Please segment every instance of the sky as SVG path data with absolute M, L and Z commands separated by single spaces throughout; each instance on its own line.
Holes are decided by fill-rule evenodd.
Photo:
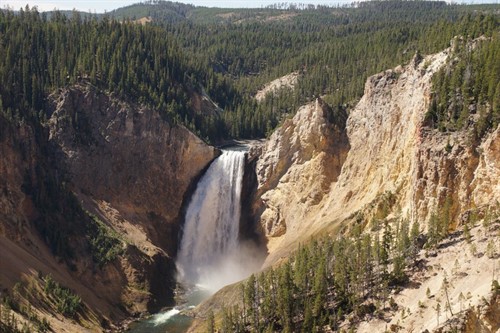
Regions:
M 0 0 L 0 8 L 10 7 L 12 9 L 17 10 L 22 7 L 23 9 L 27 3 L 30 7 L 37 6 L 39 11 L 49 11 L 55 8 L 62 10 L 70 10 L 75 9 L 86 12 L 100 13 L 140 2 L 140 0 L 82 0 L 78 1 L 72 0 Z M 258 8 L 271 4 L 285 2 L 292 3 L 319 4 L 334 5 L 340 3 L 349 3 L 355 0 L 292 0 L 288 1 L 284 0 L 172 0 L 180 2 L 187 3 L 199 6 L 230 8 L 241 8 L 245 7 Z M 498 3 L 500 0 L 483 0 L 480 2 L 489 2 Z M 453 2 L 462 2 L 462 0 L 456 0 Z M 469 4 L 472 0 L 465 0 Z

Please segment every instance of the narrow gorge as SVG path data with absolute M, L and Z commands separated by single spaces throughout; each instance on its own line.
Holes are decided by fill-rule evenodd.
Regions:
M 105 14 L 62 11 L 41 12 L 31 5 L 18 10 L 0 7 L 0 332 L 21 333 L 131 332 L 136 333 L 372 332 L 495 333 L 500 330 L 500 75 L 500 8 L 498 4 L 459 5 L 437 1 L 370 1 L 336 6 L 281 3 L 260 8 L 209 8 L 157 0 L 140 2 Z
M 176 259 L 178 293 L 176 306 L 170 310 L 155 315 L 131 326 L 131 332 L 184 332 L 188 327 L 192 319 L 184 314 L 222 288 L 246 278 L 251 274 L 259 270 L 265 258 L 265 250 L 240 227 L 245 222 L 242 216 L 242 191 L 247 161 L 247 146 L 224 147 L 220 156 L 213 161 L 197 183 L 195 190 L 188 202 L 180 235 L 179 248 Z

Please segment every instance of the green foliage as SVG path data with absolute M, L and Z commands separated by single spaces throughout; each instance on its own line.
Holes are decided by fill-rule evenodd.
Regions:
M 449 234 L 450 230 L 453 220 L 452 212 L 454 211 L 453 206 L 453 199 L 449 196 L 445 198 L 444 203 L 437 208 L 433 213 L 432 211 L 430 218 L 428 222 L 428 240 L 426 245 L 429 247 L 435 247 L 439 241 L 445 238 Z
M 195 8 L 193 5 L 185 4 L 177 2 L 152 0 L 146 0 L 139 3 L 117 9 L 108 14 L 119 20 L 138 19 L 146 17 L 149 17 L 157 21 L 159 20 L 172 23 L 184 20 L 187 14 Z
M 500 86 L 499 82 L 500 72 L 500 33 L 496 30 L 489 30 L 488 26 L 499 26 L 498 18 L 482 15 L 474 19 L 474 29 L 465 29 L 469 34 L 463 34 L 468 38 L 455 38 L 453 53 L 447 65 L 440 70 L 433 78 L 434 91 L 429 110 L 426 116 L 431 125 L 443 131 L 454 131 L 468 128 L 472 129 L 476 138 L 481 138 L 491 129 L 495 129 L 500 122 Z M 479 37 L 479 30 L 484 36 L 478 41 L 472 41 L 473 37 Z M 463 20 L 473 20 L 469 15 Z M 452 150 L 448 143 L 447 149 Z M 471 114 L 476 116 L 471 118 Z
M 47 117 L 46 96 L 56 89 L 83 80 L 132 100 L 159 109 L 166 120 L 183 124 L 202 137 L 212 141 L 232 137 L 265 137 L 299 106 L 317 96 L 322 96 L 335 108 L 346 108 L 361 97 L 366 78 L 375 73 L 408 61 L 417 50 L 424 54 L 444 49 L 454 35 L 493 36 L 498 16 L 485 14 L 494 10 L 494 6 L 477 7 L 447 5 L 443 2 L 411 1 L 378 1 L 360 4 L 356 7 L 295 6 L 249 10 L 227 10 L 203 8 L 163 1 L 148 1 L 102 16 L 83 15 L 77 12 L 66 13 L 54 12 L 48 16 L 29 9 L 20 11 L 18 16 L 6 10 L 0 13 L 0 34 L 2 41 L 0 52 L 0 112 L 15 123 L 31 117 L 43 122 Z M 484 68 L 491 64 L 494 71 L 483 71 L 466 82 L 478 83 L 484 74 L 488 80 L 477 89 L 469 85 L 461 88 L 471 96 L 483 96 L 478 113 L 484 114 L 478 126 L 479 135 L 497 122 L 498 96 L 497 48 L 485 47 L 478 57 L 473 57 L 472 64 Z M 285 89 L 259 103 L 252 97 L 266 82 L 298 70 L 300 78 L 295 90 Z M 194 95 L 206 93 L 219 106 L 218 111 L 206 113 L 198 108 Z M 466 108 L 457 107 L 452 118 L 466 124 Z M 468 66 L 445 80 L 458 85 L 461 75 L 468 75 Z M 442 103 L 434 101 L 430 119 L 441 117 Z M 128 20 L 148 16 L 154 20 L 145 27 Z
M 199 68 L 205 68 L 205 89 L 219 104 L 224 110 L 223 119 L 232 136 L 252 137 L 265 135 L 288 115 L 293 114 L 298 106 L 310 100 L 315 96 L 323 96 L 332 106 L 341 107 L 353 104 L 362 94 L 367 76 L 407 61 L 418 51 L 425 54 L 438 51 L 448 46 L 451 38 L 466 31 L 472 31 L 476 34 L 494 31 L 494 25 L 477 22 L 476 15 L 467 14 L 471 11 L 466 6 L 449 6 L 442 2 L 400 1 L 375 1 L 361 4 L 358 8 L 307 7 L 302 9 L 292 6 L 285 8 L 270 8 L 255 10 L 227 10 L 198 8 L 190 12 L 189 20 L 177 24 L 157 22 L 175 35 Z M 298 84 L 294 90 L 285 89 L 275 96 L 270 96 L 261 103 L 254 101 L 252 97 L 263 85 L 273 79 L 297 71 L 301 74 Z M 236 88 L 230 95 L 211 83 L 215 79 Z M 290 19 L 282 20 L 268 19 L 289 14 Z
M 412 243 L 410 239 L 409 230 L 409 221 L 405 219 L 401 220 L 403 221 L 397 223 L 396 237 L 396 241 L 395 248 L 393 252 L 393 270 L 392 275 L 393 283 L 402 284 L 406 282 L 407 278 L 404 270 L 407 265 L 407 261 L 410 257 L 410 255 L 412 248 Z
M 67 317 L 74 318 L 83 305 L 80 297 L 74 293 L 69 289 L 60 285 L 58 282 L 53 279 L 51 275 L 44 276 L 44 293 L 56 307 L 57 311 Z
M 406 268 L 410 261 L 409 254 L 414 240 L 410 234 L 408 221 L 402 220 L 393 228 L 386 224 L 384 227 L 386 236 L 382 246 L 388 252 L 386 257 L 372 255 L 377 236 L 362 233 L 360 228 L 355 228 L 351 237 L 327 238 L 312 241 L 308 244 L 299 248 L 289 261 L 278 267 L 250 277 L 242 287 L 243 311 L 225 309 L 223 319 L 223 331 L 231 326 L 233 332 L 257 332 L 262 331 L 277 332 L 308 332 L 323 331 L 323 327 L 327 325 L 335 326 L 347 315 L 354 316 L 355 320 L 361 320 L 364 316 L 373 314 L 377 309 L 373 302 L 366 303 L 366 299 L 388 301 L 389 288 L 406 283 Z
M 411 260 L 415 260 L 418 254 L 419 249 L 418 240 L 420 233 L 420 226 L 417 220 L 412 225 L 410 233 L 410 241 L 411 243 L 409 256 Z
M 450 314 L 453 318 L 453 313 L 449 297 L 449 293 L 448 292 L 451 287 L 452 287 L 450 282 L 447 277 L 445 272 L 445 274 L 441 288 L 444 292 L 446 297 L 446 305 L 445 310 L 449 310 L 450 312 Z
M 96 216 L 88 212 L 87 213 L 92 222 L 87 224 L 87 235 L 93 259 L 101 268 L 106 264 L 114 260 L 124 252 L 123 243 L 120 239 L 117 233 L 114 232 L 108 227 Z
M 470 127 L 470 114 L 475 114 L 474 132 L 478 138 L 499 123 L 500 106 L 498 14 L 492 14 L 499 6 L 459 6 L 427 1 L 374 1 L 343 7 L 279 5 L 263 9 L 221 10 L 161 1 L 148 1 L 110 13 L 122 22 L 109 17 L 56 12 L 46 15 L 29 8 L 16 13 L 0 11 L 0 120 L 15 125 L 30 125 L 39 143 L 43 141 L 43 124 L 50 115 L 46 104 L 47 94 L 83 80 L 122 97 L 158 109 L 166 121 L 183 124 L 203 137 L 213 141 L 230 137 L 264 137 L 304 103 L 320 95 L 332 105 L 333 115 L 347 109 L 361 97 L 366 79 L 369 75 L 408 61 L 413 56 L 435 52 L 447 47 L 452 36 L 464 36 L 455 41 L 454 60 L 434 78 L 434 92 L 427 119 L 436 128 L 450 131 Z M 223 315 L 223 329 L 270 331 L 315 331 L 328 324 L 337 325 L 348 313 L 365 314 L 358 307 L 370 295 L 378 298 L 384 306 L 388 298 L 388 286 L 404 283 L 406 266 L 417 256 L 418 224 L 409 233 L 406 220 L 392 226 L 385 221 L 381 236 L 375 226 L 388 216 L 395 203 L 393 194 L 387 193 L 381 200 L 374 223 L 377 234 L 371 237 L 356 230 L 352 238 L 326 239 L 301 247 L 294 258 L 281 267 L 253 277 L 243 290 L 243 309 L 228 309 Z M 122 253 L 122 241 L 96 217 L 85 213 L 61 181 L 48 175 L 40 168 L 35 178 L 45 180 L 39 184 L 27 175 L 23 188 L 26 194 L 32 196 L 41 216 L 34 224 L 55 255 L 68 259 L 76 255 L 71 241 L 79 234 L 86 234 L 90 251 L 96 264 L 101 267 L 113 260 Z M 62 313 L 73 317 L 82 305 L 78 297 L 46 276 L 46 291 Z M 285 89 L 259 103 L 252 97 L 267 81 L 297 71 L 300 75 L 295 89 Z M 452 202 L 446 201 L 433 215 L 429 224 L 429 242 L 434 244 L 447 235 L 450 228 Z M 194 109 L 193 94 L 209 96 L 221 109 L 208 115 Z M 127 20 L 148 16 L 153 18 L 152 24 L 142 26 Z M 483 35 L 487 36 L 474 50 L 468 47 L 470 40 Z M 216 329 L 211 315 L 209 332 Z
M 486 254 L 488 258 L 493 259 L 495 259 L 497 255 L 496 253 L 496 249 L 495 242 L 493 239 L 490 239 L 488 242 L 486 250 Z
M 498 281 L 497 280 L 494 280 L 493 279 L 491 288 L 493 295 L 500 295 L 500 285 Z
M 382 265 L 383 270 L 384 274 L 387 274 L 387 270 L 389 262 L 389 258 L 391 247 L 391 243 L 393 239 L 392 231 L 390 226 L 387 220 L 385 220 L 384 223 L 384 231 L 382 239 L 381 248 L 380 258 L 380 262 Z
M 0 332 L 18 333 L 22 333 L 35 331 L 41 333 L 49 332 L 51 328 L 49 323 L 45 317 L 40 318 L 35 311 L 34 312 L 29 303 L 26 307 L 21 299 L 21 298 L 24 291 L 24 288 L 21 282 L 17 282 L 10 293 L 12 297 L 7 296 L 3 297 L 0 303 Z M 19 323 L 14 314 L 15 311 L 22 319 Z M 4 292 L 8 291 L 4 288 Z
M 197 75 L 188 66 L 187 57 L 178 46 L 175 38 L 169 35 L 161 28 L 137 25 L 130 22 L 121 22 L 105 17 L 100 20 L 90 16 L 82 17 L 75 12 L 70 20 L 58 12 L 54 12 L 50 21 L 34 9 L 20 11 L 18 15 L 8 11 L 0 11 L 0 33 L 2 44 L 0 51 L 0 95 L 2 102 L 2 109 L 12 118 L 19 115 L 19 119 L 38 118 L 43 114 L 47 114 L 46 95 L 58 88 L 86 79 L 102 89 L 117 93 L 125 98 L 159 109 L 164 118 L 174 123 L 181 122 L 199 131 L 203 138 L 206 134 L 200 125 L 205 125 L 204 119 L 197 117 L 190 106 L 190 94 L 198 90 L 198 84 L 191 79 Z
M 385 218 L 381 234 L 378 229 L 373 233 L 364 234 L 361 229 L 362 221 L 352 228 L 351 234 L 336 238 L 322 238 L 300 246 L 290 259 L 280 266 L 250 277 L 242 286 L 243 312 L 236 308 L 224 310 L 223 332 L 230 328 L 232 332 L 311 332 L 338 329 L 338 325 L 347 318 L 353 323 L 363 320 L 366 315 L 370 316 L 387 307 L 397 310 L 399 306 L 390 295 L 390 290 L 399 288 L 408 282 L 408 270 L 418 257 L 420 237 L 420 225 L 416 222 L 411 225 L 407 219 L 394 220 L 390 223 Z M 453 201 L 445 198 L 444 202 L 431 218 L 428 237 L 430 243 L 435 244 L 448 235 Z M 441 288 L 446 298 L 443 309 L 439 298 L 436 302 L 434 308 L 438 321 L 445 310 L 453 315 L 449 295 L 450 281 L 445 275 Z M 432 298 L 431 290 L 427 287 L 426 294 L 428 299 Z M 499 284 L 494 282 L 491 286 L 495 293 Z M 401 316 L 411 315 L 404 308 Z M 427 307 L 419 302 L 421 308 Z

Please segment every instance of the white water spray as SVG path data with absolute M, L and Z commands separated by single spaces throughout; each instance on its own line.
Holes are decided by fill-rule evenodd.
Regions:
M 177 259 L 177 266 L 179 274 L 178 280 L 200 286 L 214 292 L 224 286 L 247 277 L 255 268 L 253 261 L 247 250 L 239 242 L 239 229 L 241 205 L 241 191 L 245 157 L 244 152 L 236 151 L 223 151 L 222 155 L 213 162 L 198 184 L 187 209 L 182 239 Z
M 155 315 L 152 319 L 152 323 L 156 326 L 166 323 L 169 320 L 176 315 L 180 313 L 180 310 L 176 308 L 175 308 L 166 312 Z

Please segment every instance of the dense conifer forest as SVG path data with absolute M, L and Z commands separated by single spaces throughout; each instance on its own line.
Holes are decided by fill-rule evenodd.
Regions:
M 486 45 L 470 52 L 472 65 L 458 63 L 451 79 L 438 79 L 440 88 L 431 117 L 436 124 L 442 123 L 440 115 L 452 104 L 451 120 L 445 127 L 450 129 L 464 123 L 466 100 L 477 96 L 485 107 L 484 125 L 480 131 L 484 132 L 499 120 L 489 110 L 497 107 L 495 78 L 498 73 L 498 15 L 493 14 L 494 5 L 472 6 L 447 5 L 443 2 L 397 1 L 379 1 L 342 7 L 277 5 L 262 9 L 235 10 L 202 8 L 162 1 L 156 1 L 124 8 L 106 15 L 93 15 L 75 12 L 40 13 L 27 7 L 18 12 L 4 11 L 0 12 L 0 47 L 1 109 L 8 119 L 18 120 L 30 118 L 42 120 L 47 117 L 46 98 L 54 90 L 84 79 L 103 89 L 158 109 L 166 120 L 184 124 L 209 141 L 232 138 L 253 138 L 266 136 L 284 117 L 291 116 L 298 106 L 319 95 L 335 108 L 349 108 L 361 97 L 365 80 L 369 75 L 411 60 L 415 53 L 426 54 L 436 52 L 447 47 L 454 36 L 464 36 L 468 41 L 483 35 L 487 40 Z M 300 73 L 296 89 L 283 89 L 259 103 L 252 97 L 266 82 L 295 71 Z M 193 93 L 207 94 L 218 106 L 217 112 L 201 115 L 193 111 L 190 99 Z M 462 98 L 444 101 L 450 90 L 455 89 L 461 75 L 468 75 L 467 87 L 460 87 L 467 95 Z M 152 21 L 146 25 L 135 23 L 134 18 L 149 16 Z M 491 62 L 494 71 L 484 71 Z M 473 68 L 484 68 L 476 73 Z M 450 70 L 443 76 L 450 77 Z
M 434 93 L 432 101 L 427 117 L 431 124 L 443 131 L 453 131 L 471 128 L 476 138 L 481 138 L 488 130 L 496 128 L 500 122 L 500 41 L 500 33 L 497 28 L 491 36 L 472 42 L 470 37 L 460 37 L 454 40 L 453 50 L 456 57 L 433 78 Z M 494 22 L 488 23 L 494 26 Z
M 458 5 L 437 1 L 410 1 L 391 0 L 364 2 L 338 7 L 281 4 L 259 9 L 223 9 L 198 7 L 165 1 L 149 1 L 100 15 L 74 11 L 42 13 L 28 7 L 16 11 L 0 10 L 0 138 L 22 124 L 30 126 L 43 154 L 48 151 L 46 122 L 51 116 L 50 95 L 60 89 L 83 82 L 122 99 L 158 110 L 164 121 L 185 126 L 208 142 L 216 144 L 229 139 L 265 137 L 301 105 L 319 96 L 335 110 L 349 110 L 361 97 L 368 76 L 452 46 L 452 58 L 434 77 L 430 107 L 426 115 L 426 125 L 443 132 L 469 130 L 476 143 L 500 123 L 500 5 Z M 337 330 L 341 321 L 359 322 L 367 312 L 376 315 L 395 306 L 388 292 L 407 286 L 410 272 L 418 266 L 417 254 L 423 247 L 431 251 L 451 230 L 451 198 L 433 213 L 425 228 L 400 217 L 388 219 L 393 193 L 386 193 L 382 216 L 354 219 L 353 226 L 335 238 L 323 237 L 303 245 L 280 266 L 252 276 L 241 286 L 239 306 L 224 309 L 216 322 L 213 313 L 208 319 L 208 330 L 224 332 L 306 332 Z M 28 178 L 23 185 L 23 192 L 34 196 L 33 200 L 41 215 L 35 226 L 54 255 L 64 260 L 74 257 L 70 235 L 86 234 L 85 247 L 91 255 L 96 269 L 100 269 L 123 253 L 122 241 L 96 216 L 82 209 L 71 192 L 43 168 L 38 168 L 36 177 L 44 180 L 44 187 L 34 191 Z M 75 318 L 83 307 L 80 297 L 54 281 L 50 275 L 39 275 L 45 286 L 40 295 L 52 299 L 51 307 L 67 318 Z M 294 72 L 299 73 L 296 87 L 282 89 L 258 102 L 254 96 L 268 82 Z M 9 312 L 16 309 L 15 300 L 3 300 L 0 330 L 16 331 Z M 216 105 L 211 111 L 196 110 L 193 101 L 195 96 L 204 96 Z M 33 316 L 39 332 L 49 331 L 48 323 Z M 464 238 L 477 217 L 471 215 L 464 225 Z

